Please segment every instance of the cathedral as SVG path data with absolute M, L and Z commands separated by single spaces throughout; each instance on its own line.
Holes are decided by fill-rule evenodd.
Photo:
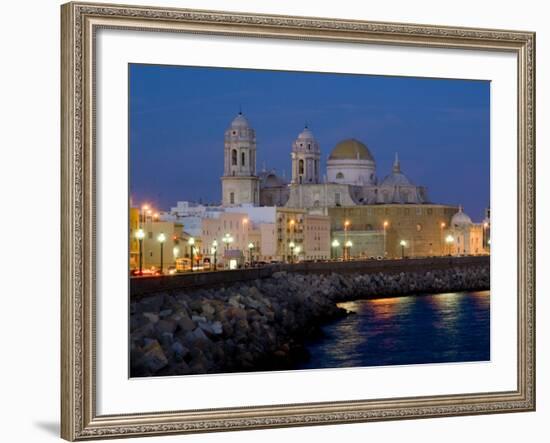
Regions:
M 391 172 L 380 181 L 377 176 L 375 159 L 366 145 L 355 139 L 347 139 L 338 143 L 331 152 L 327 160 L 326 173 L 321 175 L 321 153 L 319 143 L 310 129 L 306 126 L 293 143 L 291 150 L 292 174 L 290 183 L 273 172 L 266 171 L 256 172 L 256 134 L 243 114 L 239 113 L 234 119 L 225 133 L 224 156 L 224 174 L 222 178 L 222 206 L 239 206 L 244 205 L 301 208 L 311 213 L 328 214 L 328 208 L 378 204 L 420 204 L 429 203 L 425 187 L 414 185 L 402 171 L 397 154 Z
M 331 151 L 326 162 L 326 171 L 321 171 L 321 152 L 319 142 L 307 125 L 292 143 L 290 151 L 292 173 L 290 182 L 269 170 L 256 171 L 256 133 L 240 111 L 225 132 L 224 155 L 224 172 L 222 178 L 222 206 L 228 211 L 241 210 L 251 212 L 274 207 L 278 211 L 275 243 L 279 251 L 284 251 L 288 242 L 285 233 L 292 236 L 292 242 L 298 244 L 298 233 L 303 232 L 318 240 L 318 227 L 304 226 L 302 220 L 316 216 L 318 223 L 328 223 L 332 245 L 350 245 L 344 254 L 349 257 L 386 257 L 452 255 L 489 253 L 488 230 L 483 225 L 473 223 L 460 207 L 430 202 L 425 187 L 416 185 L 404 174 L 397 153 L 391 171 L 382 178 L 378 178 L 375 159 L 368 147 L 360 141 L 352 138 L 340 141 Z M 318 258 L 317 253 L 309 251 L 307 244 L 300 244 L 311 258 Z M 328 236 L 323 247 L 330 249 Z M 289 256 L 285 251 L 280 256 Z M 289 216 L 288 211 L 297 213 Z

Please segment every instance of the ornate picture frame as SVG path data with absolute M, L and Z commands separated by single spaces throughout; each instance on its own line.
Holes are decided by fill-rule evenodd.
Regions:
M 403 419 L 530 411 L 535 410 L 535 34 L 531 32 L 446 27 L 442 26 L 368 22 L 350 20 L 280 16 L 73 2 L 61 7 L 62 29 L 62 98 L 61 130 L 62 150 L 62 197 L 61 221 L 62 254 L 61 345 L 62 352 L 61 381 L 62 437 L 70 441 L 104 438 L 317 425 Z M 407 46 L 428 48 L 467 49 L 508 52 L 517 55 L 518 192 L 517 345 L 517 389 L 512 391 L 312 403 L 156 412 L 135 414 L 131 411 L 117 415 L 98 415 L 96 411 L 96 237 L 95 214 L 96 209 L 95 124 L 95 36 L 98 29 L 111 29 L 135 31 L 192 33 L 197 34 Z

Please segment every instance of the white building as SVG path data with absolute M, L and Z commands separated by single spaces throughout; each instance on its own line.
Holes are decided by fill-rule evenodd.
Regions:
M 168 221 L 180 223 L 184 226 L 184 231 L 194 237 L 200 237 L 202 230 L 202 220 L 208 218 L 216 218 L 223 212 L 223 208 L 218 206 L 209 206 L 186 201 L 178 201 L 175 206 L 170 208 L 170 211 L 166 212 L 160 212 L 159 217 L 160 221 Z

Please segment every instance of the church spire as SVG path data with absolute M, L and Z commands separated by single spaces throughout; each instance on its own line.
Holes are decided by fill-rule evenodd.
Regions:
M 400 168 L 400 164 L 398 156 L 398 154 L 396 151 L 395 155 L 395 159 L 393 165 L 393 173 L 399 173 L 401 172 Z

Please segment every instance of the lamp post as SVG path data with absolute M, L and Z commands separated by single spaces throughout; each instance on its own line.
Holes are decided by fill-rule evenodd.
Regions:
M 340 245 L 340 243 L 337 238 L 332 241 L 331 247 L 332 246 L 334 252 L 333 253 L 333 258 L 335 259 L 339 258 L 337 256 L 337 249 Z
M 298 260 L 298 258 L 301 251 L 301 247 L 300 246 L 296 246 L 294 249 L 294 252 L 297 258 L 297 262 Z
M 217 240 L 214 240 L 212 244 L 211 252 L 213 256 L 214 266 L 214 270 L 217 270 L 217 250 L 218 244 Z
M 227 255 L 227 251 L 229 250 L 229 246 L 233 241 L 233 237 L 228 233 L 226 233 L 223 238 L 222 241 L 224 242 L 225 248 L 226 257 Z
M 290 262 L 293 263 L 295 243 L 292 240 L 289 244 L 290 252 Z
M 402 255 L 402 259 L 406 258 L 405 257 L 405 247 L 407 246 L 407 242 L 405 240 L 401 240 L 400 243 Z
M 449 254 L 447 255 L 452 255 L 451 252 L 451 246 L 454 242 L 454 238 L 453 236 L 449 234 L 445 239 L 445 241 L 448 246 L 448 250 Z
M 386 258 L 387 254 L 387 227 L 389 226 L 389 222 L 387 220 L 383 222 L 383 226 L 384 244 L 384 258 Z
M 139 246 L 139 275 L 143 274 L 142 270 L 143 258 L 143 247 L 142 249 L 143 243 L 143 239 L 145 236 L 144 230 L 140 228 L 136 231 L 135 235 L 138 240 Z
M 347 259 L 347 255 L 346 251 L 345 246 L 347 243 L 347 232 L 350 225 L 350 221 L 349 220 L 345 220 L 344 223 L 344 242 L 343 259 L 345 260 Z
M 160 233 L 157 238 L 157 239 L 160 244 L 160 273 L 163 274 L 163 248 L 166 237 L 164 233 Z
M 348 261 L 351 260 L 351 248 L 353 245 L 351 240 L 347 240 L 345 244 L 346 250 L 347 259 Z
M 188 240 L 188 244 L 190 247 L 190 251 L 191 267 L 190 271 L 193 272 L 194 260 L 194 249 L 195 239 L 192 237 L 191 236 Z
M 249 255 L 249 265 L 252 266 L 252 254 L 254 247 L 254 245 L 251 241 L 248 245 Z
M 445 229 L 446 225 L 446 223 L 445 222 L 441 222 L 440 225 L 440 236 L 439 241 L 440 245 L 441 255 L 444 255 L 443 244 L 443 230 Z

